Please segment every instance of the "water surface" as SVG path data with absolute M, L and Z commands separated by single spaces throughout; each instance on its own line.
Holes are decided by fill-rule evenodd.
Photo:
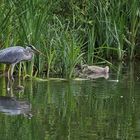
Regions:
M 140 92 L 140 69 L 138 64 L 132 64 L 128 66 L 123 66 L 119 65 L 116 71 L 111 70 L 110 74 L 108 79 L 100 78 L 95 80 L 75 81 L 74 80 L 68 81 L 55 81 L 43 82 L 32 80 L 19 81 L 17 78 L 15 82 L 11 91 L 7 92 L 6 88 L 7 82 L 6 78 L 2 77 L 0 79 L 0 139 L 3 140 L 65 140 L 69 139 L 70 140 L 140 140 Z M 24 86 L 24 91 L 18 91 L 14 88 L 19 84 Z

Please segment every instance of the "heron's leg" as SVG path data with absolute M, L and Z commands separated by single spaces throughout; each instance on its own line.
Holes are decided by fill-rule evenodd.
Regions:
M 10 75 L 11 80 L 14 81 L 13 75 L 15 64 L 11 64 L 11 68 Z
M 10 73 L 11 65 L 8 70 L 8 82 L 10 79 Z
M 12 98 L 13 94 L 13 81 L 9 79 L 8 78 L 7 87 L 7 91 L 8 93 Z

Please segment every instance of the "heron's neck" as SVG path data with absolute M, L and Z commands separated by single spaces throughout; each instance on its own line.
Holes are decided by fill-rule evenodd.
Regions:
M 27 46 L 26 51 L 26 57 L 25 55 L 26 59 L 25 57 L 26 60 L 31 60 L 32 59 L 34 55 L 33 51 L 29 48 Z

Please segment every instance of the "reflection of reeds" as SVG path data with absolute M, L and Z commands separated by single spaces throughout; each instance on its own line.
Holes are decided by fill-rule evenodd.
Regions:
M 1 11 L 0 12 L 0 47 L 7 47 L 13 45 L 28 44 L 32 44 L 44 53 L 47 57 L 39 56 L 35 57 L 32 62 L 24 66 L 28 74 L 32 76 L 34 71 L 35 74 L 40 73 L 45 69 L 48 77 L 50 76 L 50 73 L 63 75 L 64 77 L 71 78 L 73 73 L 73 69 L 77 63 L 85 62 L 91 65 L 101 60 L 100 57 L 104 60 L 112 58 L 117 58 L 118 60 L 122 60 L 126 54 L 128 58 L 133 59 L 137 45 L 139 40 L 137 39 L 139 35 L 138 31 L 140 26 L 139 25 L 140 13 L 138 0 L 134 0 L 133 2 L 116 0 L 110 1 L 98 1 L 94 0 L 84 1 L 75 2 L 74 0 L 66 2 L 52 0 L 48 2 L 45 0 L 35 0 L 25 1 L 19 0 L 18 2 L 14 0 L 8 1 L 2 1 L 0 4 Z
M 133 95 L 131 94 L 125 94 L 125 92 L 129 93 L 130 88 L 124 89 L 124 84 L 114 84 L 110 82 L 95 82 L 93 87 L 93 82 L 85 81 L 73 82 L 62 82 L 58 83 L 50 81 L 47 83 L 41 84 L 37 83 L 37 88 L 33 90 L 33 93 L 37 92 L 32 100 L 34 104 L 34 116 L 41 119 L 33 119 L 37 121 L 33 124 L 43 125 L 47 131 L 52 132 L 52 128 L 55 128 L 55 133 L 49 133 L 45 133 L 47 138 L 54 136 L 61 137 L 63 136 L 67 138 L 68 136 L 72 139 L 74 137 L 79 137 L 80 140 L 82 136 L 86 136 L 87 139 L 94 139 L 95 137 L 99 137 L 104 140 L 105 135 L 111 139 L 117 138 L 119 133 L 119 139 L 126 138 L 127 140 L 128 135 L 133 136 L 136 134 L 134 132 L 130 133 L 133 127 L 132 124 L 137 121 L 133 114 L 136 113 L 134 108 L 135 102 L 132 103 Z M 46 123 L 41 123 L 44 122 L 44 118 Z
M 33 116 L 30 120 L 26 119 L 21 116 L 17 117 L 8 117 L 1 114 L 2 121 L 1 122 L 1 139 L 9 139 L 18 139 L 20 135 L 20 139 L 22 140 L 38 138 L 41 139 L 47 138 L 46 139 L 58 138 L 57 139 L 75 139 L 81 140 L 81 138 L 92 139 L 103 139 L 107 138 L 112 139 L 127 139 L 131 138 L 134 139 L 137 135 L 139 120 L 139 111 L 140 107 L 139 98 L 139 81 L 134 87 L 133 74 L 133 66 L 132 71 L 130 70 L 131 76 L 129 73 L 125 75 L 124 72 L 120 78 L 121 82 L 117 83 L 109 82 L 105 80 L 98 81 L 71 81 L 67 82 L 63 81 L 56 81 L 41 82 L 29 80 L 24 81 L 25 88 L 24 93 L 19 95 L 15 93 L 14 95 L 16 96 L 18 100 L 28 100 L 32 105 L 32 110 Z M 0 81 L 1 86 L 0 90 L 2 95 L 6 94 L 5 84 L 4 79 Z M 120 68 L 119 76 L 121 73 L 121 66 L 119 66 L 118 71 Z M 131 79 L 124 79 L 126 76 Z M 8 135 L 4 135 L 7 131 Z M 14 135 L 18 133 L 18 135 Z M 35 129 L 40 128 L 42 129 Z

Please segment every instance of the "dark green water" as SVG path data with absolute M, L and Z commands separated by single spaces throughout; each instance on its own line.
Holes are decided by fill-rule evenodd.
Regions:
M 138 64 L 136 65 L 131 65 L 128 67 L 124 67 L 120 66 L 117 71 L 111 71 L 108 79 L 100 78 L 95 80 L 87 81 L 70 81 L 66 82 L 62 81 L 61 82 L 55 81 L 43 82 L 27 80 L 25 81 L 21 81 L 20 85 L 24 85 L 24 91 L 20 92 L 15 90 L 14 88 L 18 83 L 20 81 L 16 80 L 11 93 L 7 93 L 6 88 L 7 83 L 4 77 L 0 77 L 0 136 L 0 140 L 68 140 L 136 140 L 140 140 L 140 73 L 140 69 Z M 118 79 L 120 81 L 110 81 Z M 13 96 L 11 97 L 4 97 L 6 96 Z

